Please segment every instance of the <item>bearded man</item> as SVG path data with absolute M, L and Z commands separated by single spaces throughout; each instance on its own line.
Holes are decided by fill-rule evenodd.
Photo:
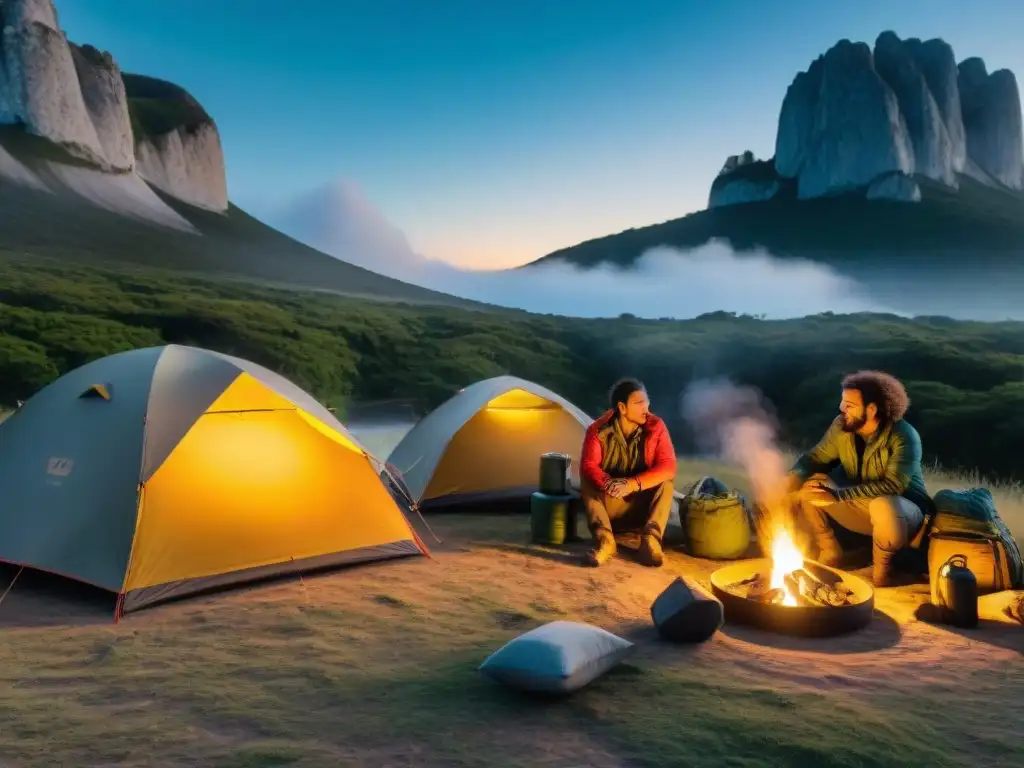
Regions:
M 820 552 L 818 559 L 826 565 L 838 565 L 843 553 L 831 524 L 873 538 L 873 582 L 880 587 L 890 585 L 892 557 L 915 537 L 933 507 L 923 479 L 921 438 L 916 430 L 903 418 L 910 404 L 905 388 L 895 377 L 880 371 L 861 371 L 847 375 L 841 382 L 840 412 L 818 444 L 798 458 L 788 477 L 793 509 L 815 539 Z
M 580 490 L 594 544 L 585 561 L 590 566 L 600 566 L 616 554 L 615 533 L 635 532 L 642 534 L 637 556 L 643 564 L 658 567 L 663 563 L 662 538 L 670 516 L 673 499 L 676 458 L 670 435 L 664 422 L 650 411 L 650 402 L 644 386 L 640 381 L 630 378 L 616 382 L 609 395 L 610 409 L 587 428 L 580 458 Z

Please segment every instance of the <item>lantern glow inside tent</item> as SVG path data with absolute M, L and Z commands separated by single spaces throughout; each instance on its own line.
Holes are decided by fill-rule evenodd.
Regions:
M 402 508 L 383 481 L 376 461 L 330 412 L 294 384 L 255 363 L 197 348 L 172 345 L 119 353 L 82 366 L 41 390 L 0 426 L 0 560 L 56 573 L 118 594 L 118 615 L 158 601 L 214 587 L 307 569 L 426 553 Z

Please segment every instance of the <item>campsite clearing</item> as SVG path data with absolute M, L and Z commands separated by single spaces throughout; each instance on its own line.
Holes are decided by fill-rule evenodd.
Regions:
M 797 760 L 839 766 L 1009 765 L 1019 757 L 1019 724 L 1024 716 L 1024 628 L 1004 624 L 967 632 L 916 622 L 911 612 L 925 594 L 925 587 L 879 590 L 873 625 L 846 638 L 812 641 L 770 635 L 728 625 L 704 646 L 674 647 L 657 641 L 648 606 L 678 572 L 703 581 L 715 565 L 670 552 L 665 568 L 653 571 L 619 558 L 602 570 L 579 568 L 560 550 L 528 546 L 528 521 L 521 516 L 439 515 L 428 520 L 444 544 L 425 539 L 435 556 L 374 564 L 246 587 L 147 609 L 113 625 L 110 600 L 69 583 L 25 572 L 0 605 L 2 655 L 0 759 L 12 765 L 229 766 L 468 766 L 489 765 L 599 766 L 776 765 Z M 638 642 L 635 656 L 567 701 L 541 703 L 509 693 L 479 676 L 476 668 L 490 652 L 523 631 L 559 617 L 590 622 Z M 679 485 L 710 473 L 741 489 L 743 480 L 717 464 L 680 464 Z M 1000 495 L 1000 508 L 1015 531 L 1024 528 L 1024 505 Z

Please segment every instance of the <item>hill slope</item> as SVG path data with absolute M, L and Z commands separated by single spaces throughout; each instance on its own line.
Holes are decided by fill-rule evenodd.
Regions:
M 678 219 L 597 238 L 553 252 L 532 263 L 563 261 L 589 269 L 604 264 L 630 268 L 649 249 L 664 246 L 691 249 L 719 238 L 741 252 L 761 248 L 777 256 L 814 260 L 861 281 L 881 297 L 890 299 L 913 312 L 990 319 L 1009 317 L 1024 293 L 1024 194 L 990 187 L 967 177 L 961 177 L 959 192 L 921 178 L 922 201 L 914 204 L 866 199 L 861 196 L 841 196 L 801 201 L 783 193 L 772 200 L 707 209 Z M 983 295 L 988 305 L 966 316 L 957 303 L 967 298 L 975 302 Z
M 74 160 L 53 144 L 23 133 L 17 126 L 0 128 L 0 250 L 89 264 L 124 263 L 268 283 L 286 287 L 305 288 L 385 300 L 482 308 L 490 307 L 389 278 L 339 260 L 301 244 L 232 206 L 223 214 L 191 206 L 157 190 L 131 174 L 106 174 Z

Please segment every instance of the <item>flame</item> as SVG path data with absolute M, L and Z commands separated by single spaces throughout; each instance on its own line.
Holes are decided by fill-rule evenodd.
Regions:
M 780 526 L 773 535 L 771 551 L 772 569 L 770 587 L 784 589 L 785 595 L 782 604 L 793 606 L 797 605 L 796 598 L 786 586 L 784 576 L 802 567 L 804 560 L 802 555 L 789 532 L 784 526 Z

